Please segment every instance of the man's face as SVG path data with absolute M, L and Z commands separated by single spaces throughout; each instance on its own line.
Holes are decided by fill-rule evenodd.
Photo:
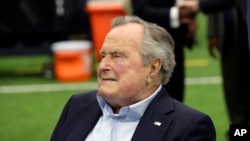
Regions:
M 139 51 L 139 46 L 141 42 L 143 33 L 143 29 L 141 25 L 137 24 L 133 24 L 129 23 L 131 24 L 122 25 L 115 28 L 110 31 L 107 35 L 104 42 L 100 52 L 102 57 L 101 61 L 98 68 L 98 94 L 105 99 L 108 103 L 114 107 L 126 106 L 144 99 L 146 94 L 148 82 L 147 82 L 149 75 L 150 70 L 148 66 L 143 66 L 142 57 Z

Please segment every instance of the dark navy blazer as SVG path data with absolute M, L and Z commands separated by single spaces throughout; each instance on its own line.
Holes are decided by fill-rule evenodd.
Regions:
M 162 88 L 155 98 L 152 101 L 142 117 L 132 137 L 132 141 L 216 141 L 215 129 L 212 121 L 209 116 L 191 108 L 171 98 L 168 94 L 164 88 Z M 73 95 L 67 103 L 64 108 L 61 116 L 51 137 L 51 141 L 83 141 L 94 127 L 102 113 L 97 101 L 96 97 L 97 91 L 91 91 L 91 92 Z M 158 126 L 153 123 L 157 121 L 160 122 L 162 126 Z

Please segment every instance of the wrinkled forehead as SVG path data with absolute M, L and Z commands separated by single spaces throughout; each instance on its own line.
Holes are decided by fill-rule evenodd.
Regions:
M 118 39 L 110 38 L 106 38 L 100 51 L 101 55 L 103 53 L 114 53 L 112 52 L 121 53 L 138 52 L 139 52 L 139 43 L 135 41 L 128 41 L 120 39 L 116 40 Z
M 135 50 L 136 48 L 138 49 L 142 41 L 143 35 L 143 28 L 140 24 L 134 23 L 126 23 L 128 24 L 120 25 L 112 29 L 107 35 L 104 41 L 102 49 L 103 48 L 110 47 L 121 48 L 126 47 L 130 47 L 130 49 L 134 48 Z
M 128 23 L 121 25 L 117 26 L 112 29 L 111 30 L 107 35 L 108 36 L 110 35 L 111 36 L 113 35 L 114 36 L 121 39 L 121 40 L 136 41 L 136 42 L 141 41 L 141 40 L 143 36 L 143 26 L 137 23 Z

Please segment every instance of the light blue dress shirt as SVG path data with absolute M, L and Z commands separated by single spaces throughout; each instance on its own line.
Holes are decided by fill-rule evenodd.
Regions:
M 85 141 L 130 141 L 137 126 L 143 114 L 150 103 L 160 90 L 162 86 L 161 84 L 154 93 L 149 97 L 141 101 L 129 106 L 123 107 L 120 110 L 118 114 L 114 114 L 111 108 L 101 97 L 97 95 L 97 99 L 100 107 L 103 113 L 103 114 L 99 119 L 97 123 L 93 129 L 87 137 Z

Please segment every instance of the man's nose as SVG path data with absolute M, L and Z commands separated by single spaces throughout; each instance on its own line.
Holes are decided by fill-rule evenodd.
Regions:
M 104 70 L 106 70 L 108 67 L 110 63 L 110 61 L 111 61 L 109 56 L 105 56 L 104 58 L 103 56 L 98 66 L 99 71 Z

